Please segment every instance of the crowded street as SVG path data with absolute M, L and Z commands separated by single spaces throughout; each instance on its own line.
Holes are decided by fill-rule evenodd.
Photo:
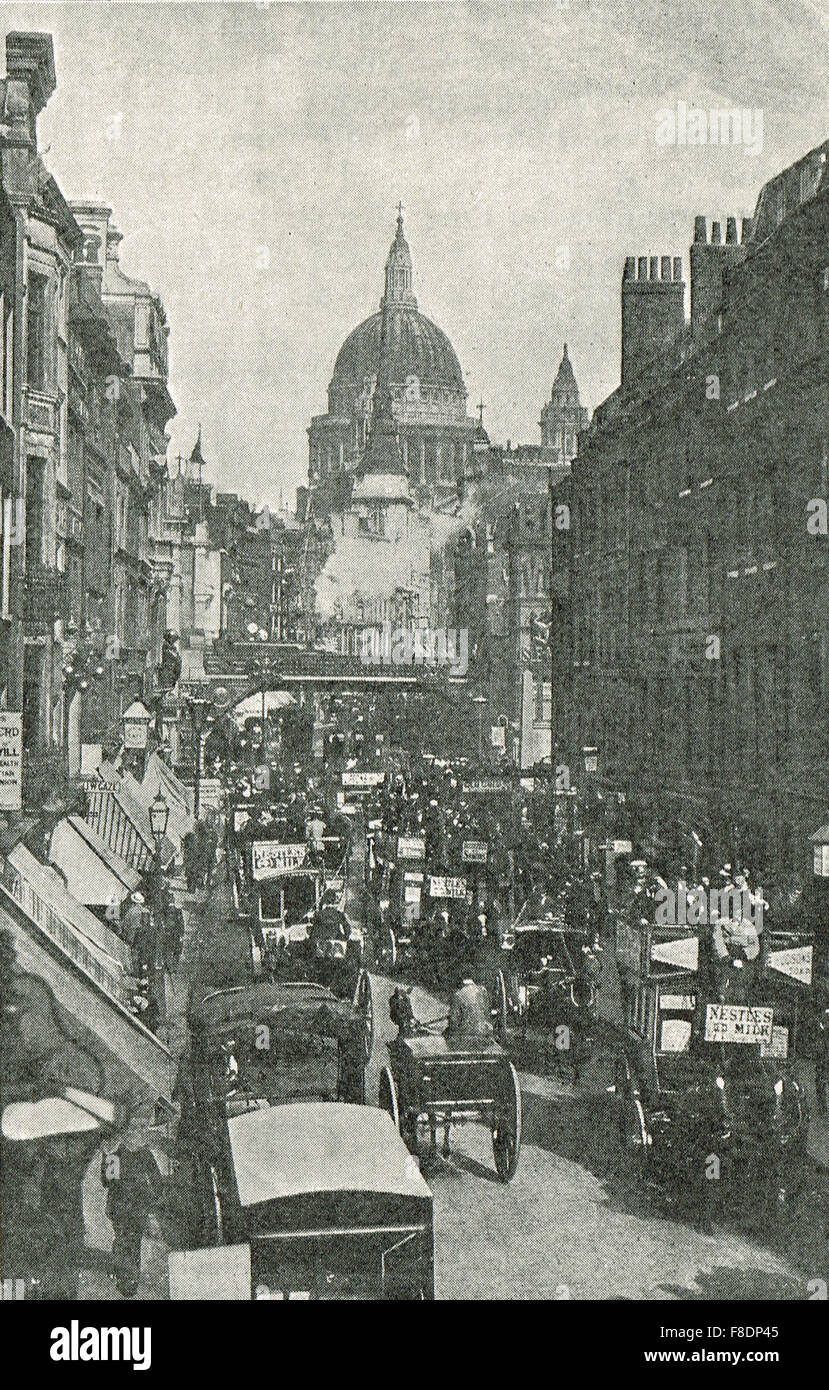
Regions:
M 677 1182 L 637 1184 L 620 1130 L 612 1048 L 594 1045 L 575 1077 L 565 1051 L 557 1050 L 544 1026 L 532 1026 L 507 1046 L 519 1073 L 523 1121 L 520 1164 L 506 1187 L 493 1169 L 490 1134 L 483 1123 L 469 1123 L 453 1128 L 450 1153 L 417 1151 L 434 1203 L 434 1293 L 440 1299 L 803 1299 L 825 1265 L 829 1182 L 826 1120 L 816 1106 L 805 1157 L 796 1174 L 788 1171 L 785 1194 L 738 1186 L 723 1203 L 700 1209 Z M 188 1045 L 188 1012 L 215 989 L 239 989 L 270 972 L 234 890 L 234 857 L 238 868 L 238 839 L 231 833 L 222 847 L 214 836 L 213 856 L 194 892 L 183 882 L 175 895 L 185 906 L 186 929 L 179 962 L 165 977 L 167 1029 L 174 1051 L 184 1059 Z M 236 823 L 273 825 L 286 824 L 278 812 L 304 803 L 315 818 L 315 833 L 335 828 L 349 842 L 346 856 L 336 843 L 336 900 L 352 941 L 364 930 L 368 860 L 375 859 L 383 807 L 359 793 L 344 823 L 342 794 L 329 826 L 318 798 L 320 784 L 356 780 L 341 772 L 332 778 L 304 774 L 298 764 L 288 771 L 293 788 L 285 805 L 251 795 L 252 780 L 243 776 L 236 786 Z M 366 1103 L 376 1105 L 395 1034 L 389 1007 L 396 989 L 406 988 L 415 1019 L 445 1024 L 451 992 L 451 970 L 424 985 L 423 964 L 396 966 L 393 974 L 371 969 L 375 1030 L 365 1081 Z M 139 1298 L 169 1297 L 168 1255 L 181 1240 L 182 1180 L 174 1128 L 145 1135 L 168 1177 L 163 1228 L 144 1242 Z M 388 801 L 409 832 L 423 819 L 395 776 Z M 88 1212 L 93 1213 L 104 1262 L 106 1224 L 94 1174 L 85 1194 Z M 118 1296 L 100 1271 L 87 1273 L 81 1291 L 86 1299 Z M 460 799 L 459 812 L 469 816 L 477 835 L 488 816 Z M 295 969 L 281 961 L 282 978 L 307 978 L 307 961 Z M 533 835 L 523 806 L 517 814 L 528 847 Z M 227 823 L 234 823 L 229 786 Z
M 152 1363 L 151 1330 L 166 1324 L 191 1356 L 271 1347 L 262 1302 L 604 1303 L 572 1337 L 583 1354 L 631 1361 L 776 1361 L 792 1379 L 774 1304 L 808 1323 L 829 1294 L 829 146 L 825 124 L 825 26 L 812 0 L 684 1 L 682 23 L 667 23 L 663 0 L 609 7 L 559 0 L 533 4 L 106 3 L 28 6 L 10 0 L 0 92 L 0 1298 L 50 1320 L 49 1360 Z M 184 1303 L 247 1303 L 208 1336 L 191 1333 Z M 80 1302 L 84 1318 L 41 1308 Z

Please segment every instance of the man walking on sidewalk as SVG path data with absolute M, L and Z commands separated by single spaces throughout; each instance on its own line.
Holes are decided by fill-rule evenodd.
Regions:
M 114 1229 L 112 1253 L 117 1287 L 125 1298 L 131 1298 L 137 1292 L 141 1270 L 141 1254 L 142 1240 L 150 1214 L 158 1205 L 162 1191 L 162 1177 L 141 1125 L 132 1119 L 120 1136 L 110 1136 L 109 1144 L 105 1142 L 101 1165 L 101 1180 L 107 1192 L 106 1214 Z

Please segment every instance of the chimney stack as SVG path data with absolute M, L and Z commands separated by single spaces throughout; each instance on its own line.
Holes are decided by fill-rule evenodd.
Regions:
M 743 260 L 746 251 L 737 238 L 737 218 L 731 217 L 726 218 L 726 237 L 723 243 L 720 222 L 713 222 L 709 241 L 706 236 L 706 219 L 699 216 L 694 220 L 694 237 L 690 250 L 691 308 L 691 325 L 694 338 L 703 334 L 720 309 L 724 274 L 727 268 Z M 743 243 L 746 239 L 746 223 L 750 224 L 750 219 L 743 219 Z
M 623 272 L 621 301 L 622 323 L 622 350 L 621 379 L 623 386 L 634 378 L 649 362 L 660 355 L 684 328 L 684 287 L 681 258 L 664 255 L 626 259 Z

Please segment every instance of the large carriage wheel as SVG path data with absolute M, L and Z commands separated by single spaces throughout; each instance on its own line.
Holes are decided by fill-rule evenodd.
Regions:
M 391 1117 L 397 1129 L 401 1133 L 400 1115 L 396 1082 L 389 1066 L 384 1066 L 380 1075 L 378 1098 L 379 1107 L 387 1112 Z
M 626 1164 L 637 1182 L 641 1182 L 646 1175 L 651 1155 L 651 1138 L 645 1110 L 640 1093 L 633 1079 L 626 1071 L 624 1075 L 617 1074 L 617 1094 L 621 1102 L 620 1119 L 620 1126 Z
M 506 1046 L 508 1035 L 508 1010 L 506 985 L 503 973 L 500 969 L 495 976 L 493 988 L 493 995 L 492 1012 L 494 1019 L 495 1036 L 501 1045 Z
M 361 970 L 358 979 L 354 994 L 353 1005 L 363 1016 L 363 1062 L 367 1065 L 371 1057 L 374 1037 L 374 1020 L 373 993 L 371 981 L 369 974 L 366 970 Z
M 218 1177 L 215 1167 L 211 1165 L 209 1169 L 210 1201 L 207 1218 L 207 1232 L 208 1244 L 222 1245 L 224 1241 L 224 1232 L 219 1183 Z
M 395 934 L 390 924 L 386 923 L 381 923 L 378 930 L 376 957 L 378 970 L 382 973 L 389 974 L 394 972 L 397 962 L 397 944 Z
M 516 1171 L 520 1151 L 522 1131 L 522 1104 L 519 1080 L 514 1066 L 507 1061 L 505 1067 L 505 1092 L 496 1115 L 492 1133 L 493 1151 L 497 1173 L 503 1182 L 509 1182 Z

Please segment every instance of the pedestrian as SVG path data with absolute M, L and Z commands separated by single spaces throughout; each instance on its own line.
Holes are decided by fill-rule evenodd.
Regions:
M 181 952 L 185 923 L 182 909 L 170 901 L 167 907 L 164 920 L 164 952 L 166 968 L 172 973 L 176 970 Z
M 159 1204 L 163 1185 L 161 1174 L 142 1126 L 132 1117 L 121 1135 L 112 1134 L 104 1141 L 101 1166 L 101 1180 L 107 1193 L 106 1214 L 114 1229 L 112 1256 L 117 1287 L 125 1298 L 132 1298 L 137 1291 L 141 1272 L 141 1246 L 149 1216 Z
M 189 893 L 195 893 L 198 879 L 198 841 L 195 830 L 191 830 L 184 836 L 182 846 L 185 876 Z

